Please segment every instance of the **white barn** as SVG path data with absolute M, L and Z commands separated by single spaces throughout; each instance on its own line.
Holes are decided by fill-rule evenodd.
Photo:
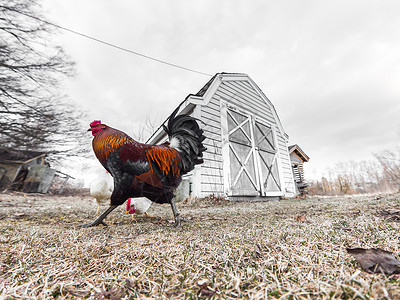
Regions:
M 295 184 L 288 149 L 288 136 L 285 132 L 273 104 L 249 76 L 245 74 L 229 73 L 217 73 L 198 93 L 188 95 L 180 105 L 180 113 L 189 114 L 200 120 L 201 126 L 206 137 L 204 144 L 207 149 L 204 154 L 204 163 L 198 166 L 189 174 L 185 175 L 183 183 L 180 188 L 186 196 L 205 197 L 211 194 L 239 200 L 266 197 L 291 197 L 295 195 Z M 167 137 L 161 126 L 146 142 L 156 144 L 166 141 Z

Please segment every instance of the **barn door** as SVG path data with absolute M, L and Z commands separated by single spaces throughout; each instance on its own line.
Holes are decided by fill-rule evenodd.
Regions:
M 250 116 L 246 116 L 238 112 L 228 109 L 227 112 L 228 134 L 229 148 L 229 165 L 230 177 L 229 187 L 231 195 L 243 195 L 252 196 L 259 195 L 259 187 L 257 170 L 255 156 L 255 151 L 252 134 L 252 125 Z
M 274 194 L 281 191 L 278 168 L 277 153 L 274 137 L 273 130 L 269 127 L 255 120 L 254 117 L 244 114 L 232 108 L 228 107 L 223 111 L 226 115 L 227 125 L 227 138 L 226 153 L 229 157 L 229 164 L 225 164 L 225 168 L 229 170 L 228 180 L 225 180 L 228 186 L 228 194 L 234 196 L 266 196 Z
M 281 186 L 279 176 L 278 164 L 277 157 L 277 151 L 273 132 L 272 128 L 263 124 L 259 122 L 255 121 L 254 124 L 254 134 L 255 144 L 259 167 L 259 171 L 261 187 L 261 195 L 266 196 L 275 192 L 281 192 Z

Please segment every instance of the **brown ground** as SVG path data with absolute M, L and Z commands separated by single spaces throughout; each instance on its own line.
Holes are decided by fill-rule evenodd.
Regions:
M 400 195 L 368 196 L 359 197 L 295 199 L 271 202 L 234 203 L 212 199 L 178 203 L 178 208 L 187 221 L 178 229 L 172 227 L 172 213 L 169 205 L 153 205 L 148 213 L 156 218 L 137 217 L 138 223 L 133 223 L 122 206 L 107 218 L 108 227 L 77 229 L 77 225 L 93 220 L 97 206 L 89 196 L 25 195 L 15 194 L 0 194 L 0 299 L 73 298 L 133 298 L 179 299 L 194 298 L 252 299 L 275 298 L 357 298 L 365 299 L 400 298 L 399 275 L 369 274 L 361 270 L 358 264 L 346 251 L 346 247 L 381 248 L 392 252 L 397 259 L 400 255 L 399 242 L 400 217 L 395 213 L 400 207 Z

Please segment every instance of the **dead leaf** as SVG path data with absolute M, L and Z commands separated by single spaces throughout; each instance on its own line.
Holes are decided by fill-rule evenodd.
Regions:
M 352 229 L 347 227 L 335 226 L 333 228 L 338 230 L 351 231 Z
M 390 221 L 394 221 L 399 222 L 400 220 L 400 210 L 398 209 L 387 209 L 389 210 L 384 210 L 378 211 L 378 214 L 386 219 Z
M 306 220 L 306 214 L 302 214 L 295 217 L 295 219 L 296 221 L 301 222 L 305 222 Z
M 25 213 L 15 213 L 13 216 L 18 219 L 19 218 L 20 218 L 26 215 Z
M 371 273 L 384 273 L 389 275 L 400 272 L 400 262 L 392 256 L 392 252 L 387 251 L 377 248 L 366 249 L 360 248 L 356 248 L 352 249 L 346 248 L 347 252 L 353 256 L 358 262 L 361 266 L 364 271 Z
M 211 297 L 217 292 L 206 289 L 201 289 L 200 293 L 202 296 Z
M 258 258 L 263 257 L 262 250 L 261 246 L 258 244 L 256 244 L 255 250 L 252 256 L 255 258 Z
M 400 214 L 400 209 L 389 209 L 386 211 L 390 214 Z
M 99 293 L 96 294 L 95 297 L 96 300 L 106 299 L 115 300 L 121 300 L 121 298 L 113 293 L 116 293 L 112 290 L 108 291 L 103 291 Z
M 198 280 L 197 285 L 199 286 L 200 290 L 200 294 L 201 296 L 212 297 L 216 292 L 212 290 L 208 287 L 209 283 L 209 281 L 208 279 Z
M 209 280 L 207 279 L 201 279 L 203 280 L 199 280 L 197 283 L 198 286 L 200 287 L 204 287 L 208 286 L 209 282 Z

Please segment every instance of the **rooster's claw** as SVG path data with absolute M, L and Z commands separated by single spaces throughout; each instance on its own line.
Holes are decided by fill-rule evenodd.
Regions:
M 173 227 L 177 228 L 181 226 L 181 220 L 180 216 L 178 216 L 175 218 L 175 222 L 173 226 Z
M 108 226 L 107 225 L 104 221 L 105 217 L 118 206 L 116 205 L 110 205 L 110 207 L 101 215 L 95 220 L 89 223 L 80 225 L 79 224 L 78 228 L 85 228 L 97 226 L 101 224 L 104 226 Z
M 100 225 L 100 224 L 104 226 L 109 226 L 103 221 L 99 222 L 93 221 L 95 222 L 92 222 L 84 224 L 78 225 L 78 228 L 85 228 L 92 227 Z

